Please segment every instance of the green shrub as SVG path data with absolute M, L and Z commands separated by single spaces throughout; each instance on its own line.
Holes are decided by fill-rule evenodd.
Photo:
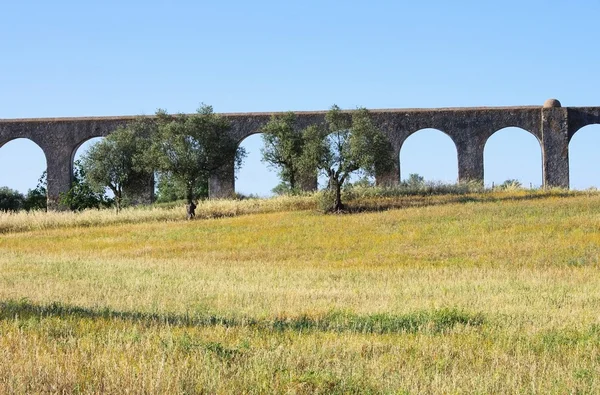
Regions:
M 25 201 L 25 197 L 20 192 L 11 189 L 7 187 L 0 187 L 0 211 L 9 212 L 16 212 L 22 209 Z

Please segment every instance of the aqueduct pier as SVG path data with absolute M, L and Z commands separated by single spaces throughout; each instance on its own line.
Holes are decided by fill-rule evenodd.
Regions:
M 394 185 L 400 181 L 400 150 L 405 140 L 412 134 L 422 129 L 429 128 L 437 129 L 445 133 L 452 139 L 457 148 L 459 182 L 484 179 L 483 155 L 485 143 L 492 134 L 507 127 L 516 127 L 526 130 L 537 138 L 542 149 L 543 183 L 545 187 L 569 187 L 569 141 L 578 130 L 590 124 L 600 124 L 600 107 L 563 107 L 556 99 L 549 99 L 541 106 L 416 109 L 390 109 L 370 110 L 374 122 L 387 137 L 393 148 L 396 165 L 392 172 L 376 175 L 377 184 Z M 24 138 L 34 141 L 43 151 L 47 159 L 48 203 L 50 208 L 57 208 L 59 194 L 69 189 L 72 178 L 74 154 L 81 145 L 90 138 L 106 136 L 119 127 L 136 118 L 132 116 L 114 117 L 19 119 L 0 119 L 0 147 L 13 139 Z M 261 131 L 273 113 L 232 113 L 224 114 L 231 122 L 230 134 L 239 143 L 245 138 Z M 227 197 L 234 192 L 234 174 L 232 157 L 231 166 L 213 175 L 210 180 L 209 191 L 211 198 Z M 303 128 L 311 124 L 324 122 L 325 111 L 297 112 L 298 127 Z M 0 171 L 14 171 L 14 169 L 0 169 Z

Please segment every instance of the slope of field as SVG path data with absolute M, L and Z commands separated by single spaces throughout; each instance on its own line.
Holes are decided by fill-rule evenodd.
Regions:
M 294 393 L 464 392 L 497 393 L 600 392 L 600 195 L 561 196 L 455 203 L 451 200 L 397 210 L 346 215 L 323 215 L 310 211 L 275 212 L 195 221 L 158 221 L 90 227 L 76 222 L 29 231 L 11 231 L 0 235 L 0 393 L 77 392 L 189 393 L 290 392 Z

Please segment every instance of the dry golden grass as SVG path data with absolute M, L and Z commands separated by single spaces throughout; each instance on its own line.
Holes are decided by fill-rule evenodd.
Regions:
M 555 393 L 600 391 L 600 194 L 518 193 L 461 196 L 461 204 L 454 195 L 388 199 L 406 209 L 345 215 L 321 215 L 312 211 L 283 211 L 262 207 L 263 213 L 227 218 L 185 222 L 155 212 L 131 211 L 132 220 L 99 220 L 83 225 L 73 216 L 58 225 L 31 226 L 32 232 L 14 222 L 0 240 L 0 393 L 124 393 L 228 393 L 249 392 L 336 393 L 400 392 L 415 393 Z
M 533 190 L 518 189 L 509 191 L 488 190 L 480 191 L 479 185 L 473 187 L 469 184 L 447 185 L 440 184 L 415 189 L 401 187 L 395 188 L 354 187 L 344 193 L 344 198 L 351 212 L 370 211 L 377 211 L 401 208 L 451 204 L 462 202 L 490 202 L 508 200 L 528 200 L 553 197 L 598 196 L 597 191 Z M 80 212 L 61 211 L 45 212 L 38 211 L 28 212 L 0 212 L 0 234 L 6 233 L 70 227 L 90 227 L 153 222 L 180 221 L 185 217 L 184 203 L 170 203 L 162 205 L 126 208 L 118 214 L 109 209 L 97 210 L 93 209 Z M 196 219 L 210 219 L 252 214 L 290 211 L 317 210 L 320 205 L 321 193 L 311 193 L 297 196 L 279 196 L 266 199 L 254 198 L 238 200 L 209 200 L 201 201 L 196 210 Z M 455 193 L 444 193 L 448 190 Z
M 81 212 L 61 211 L 48 212 L 38 211 L 29 212 L 21 211 L 16 213 L 10 212 L 0 212 L 0 233 L 17 232 L 68 227 L 88 227 L 151 222 L 179 221 L 185 218 L 185 207 L 183 203 L 178 206 L 158 207 L 154 206 L 126 208 L 118 214 L 109 209 L 96 210 L 92 209 Z M 307 195 L 305 196 L 285 196 L 266 199 L 224 200 L 207 200 L 200 203 L 196 211 L 197 219 L 206 219 L 237 216 L 246 214 L 261 213 L 290 210 L 303 210 L 315 208 L 315 196 Z

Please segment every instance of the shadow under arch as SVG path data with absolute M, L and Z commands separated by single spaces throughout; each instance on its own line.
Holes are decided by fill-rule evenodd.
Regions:
M 417 174 L 423 177 L 427 181 L 432 181 L 448 183 L 456 183 L 458 180 L 458 162 L 457 147 L 455 142 L 450 135 L 440 129 L 430 128 L 423 128 L 411 133 L 402 143 L 399 154 L 400 172 L 400 179 L 404 180 L 408 178 L 410 174 Z
M 531 187 L 535 188 L 543 186 L 543 151 L 542 144 L 538 137 L 528 130 L 513 126 L 500 129 L 491 134 L 486 140 L 484 146 L 484 182 L 485 186 L 499 185 L 508 180 L 518 180 L 522 186 L 527 188 Z
M 600 148 L 600 124 L 591 124 L 578 129 L 571 137 L 569 143 L 569 172 L 570 188 L 579 190 L 586 189 L 591 187 L 600 188 L 600 161 L 598 158 L 598 151 Z
M 273 195 L 272 190 L 281 182 L 277 173 L 277 169 L 271 167 L 266 163 L 262 161 L 262 148 L 265 146 L 262 138 L 263 132 L 257 131 L 238 141 L 238 149 L 243 148 L 246 152 L 246 156 L 240 168 L 236 171 L 235 176 L 234 188 L 235 192 L 245 195 L 256 195 L 262 197 L 268 197 Z
M 46 154 L 40 146 L 34 141 L 28 138 L 15 138 L 0 143 L 0 187 L 5 186 L 25 194 L 30 189 L 35 189 L 43 173 L 47 171 L 47 159 Z

